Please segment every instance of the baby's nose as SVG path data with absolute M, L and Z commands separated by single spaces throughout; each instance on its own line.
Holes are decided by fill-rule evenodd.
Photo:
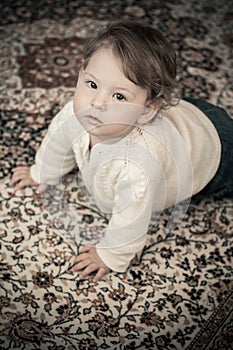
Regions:
M 105 97 L 101 94 L 96 94 L 93 98 L 91 102 L 91 106 L 101 110 L 105 110 L 106 108 L 106 104 L 107 102 Z

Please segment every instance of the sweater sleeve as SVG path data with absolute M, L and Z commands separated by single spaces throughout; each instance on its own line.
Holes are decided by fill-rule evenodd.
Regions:
M 35 164 L 30 167 L 31 178 L 38 183 L 42 183 L 52 185 L 57 184 L 61 178 L 75 167 L 76 163 L 72 147 L 74 141 L 80 133 L 79 131 L 80 127 L 73 111 L 73 102 L 69 101 L 64 107 L 53 119 L 43 140 L 36 154 L 35 160 Z
M 134 256 L 142 250 L 145 245 L 147 238 L 147 232 L 154 206 L 155 192 L 160 206 L 163 207 L 164 198 L 165 192 L 160 190 L 164 183 L 159 169 L 157 169 L 157 176 L 154 171 L 151 178 L 141 169 L 135 165 L 133 165 L 130 172 L 130 176 L 125 176 L 118 181 L 116 199 L 109 224 L 106 230 L 103 238 L 96 246 L 97 252 L 100 257 L 107 266 L 114 271 L 125 272 Z

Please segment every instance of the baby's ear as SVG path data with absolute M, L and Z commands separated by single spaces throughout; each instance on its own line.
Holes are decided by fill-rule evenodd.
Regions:
M 145 124 L 151 120 L 159 110 L 160 108 L 160 104 L 157 100 L 156 102 L 148 102 L 144 107 L 144 109 L 141 115 L 138 119 L 137 122 L 140 124 Z

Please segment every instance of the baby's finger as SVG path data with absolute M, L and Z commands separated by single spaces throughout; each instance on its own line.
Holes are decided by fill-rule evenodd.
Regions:
M 10 185 L 13 185 L 17 182 L 25 178 L 25 174 L 24 173 L 20 173 L 16 172 L 18 173 L 13 174 L 12 179 L 11 177 Z
M 15 167 L 12 171 L 12 172 L 23 171 L 21 170 L 26 170 L 30 169 L 26 166 L 19 166 Z
M 29 168 L 25 167 L 17 167 L 19 168 L 15 168 L 12 170 L 13 174 L 12 177 L 14 178 L 18 176 L 30 176 L 30 172 Z
M 12 186 L 18 181 L 16 179 L 12 177 L 10 181 L 9 182 L 10 186 Z
M 81 272 L 80 277 L 82 278 L 86 277 L 98 269 L 96 265 L 97 264 L 91 264 L 89 265 Z
M 100 268 L 96 274 L 93 279 L 93 282 L 97 282 L 101 279 L 106 275 L 108 271 L 107 272 L 104 268 Z
M 89 252 L 90 251 L 92 247 L 88 246 L 82 246 L 79 251 L 81 252 L 79 253 Z
M 15 186 L 14 190 L 15 192 L 19 190 L 28 186 L 34 185 L 33 184 L 31 179 L 24 179 L 22 180 Z
M 36 192 L 38 194 L 42 194 L 47 190 L 48 186 L 49 185 L 44 184 L 40 184 L 37 189 Z
M 21 180 L 23 181 L 18 182 L 16 186 L 14 188 L 14 192 L 18 192 L 17 191 L 22 189 L 27 186 L 27 184 L 25 180 Z
M 19 171 L 14 172 L 12 176 L 12 179 L 15 179 L 13 180 L 27 177 L 31 176 L 30 175 L 27 171 L 21 170 L 17 170 Z
M 74 272 L 82 270 L 85 268 L 91 263 L 90 259 L 83 259 L 81 260 L 77 258 L 79 258 L 78 256 L 74 263 L 74 265 L 73 265 L 71 270 Z

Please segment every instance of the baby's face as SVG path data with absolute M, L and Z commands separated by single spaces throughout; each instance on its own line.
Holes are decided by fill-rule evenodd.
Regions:
M 140 122 L 142 116 L 144 112 L 147 99 L 147 90 L 135 84 L 125 77 L 119 61 L 113 54 L 111 48 L 101 48 L 92 56 L 86 68 L 80 71 L 75 93 L 74 98 L 74 109 L 77 117 L 87 131 L 92 135 L 99 138 L 100 141 L 124 135 L 128 133 L 136 122 Z

